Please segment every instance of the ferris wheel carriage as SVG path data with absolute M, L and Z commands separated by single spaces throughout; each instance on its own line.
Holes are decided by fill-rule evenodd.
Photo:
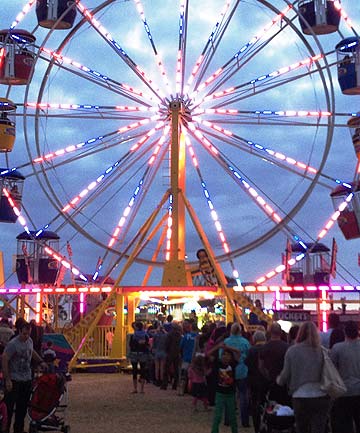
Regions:
M 17 207 L 19 211 L 21 208 L 23 186 L 25 178 L 20 172 L 16 170 L 10 171 L 4 168 L 0 168 L 0 194 L 1 192 L 0 201 L 0 222 L 15 223 L 18 217 L 14 212 L 13 205 Z M 7 194 L 9 194 L 9 198 L 8 199 Z
M 337 209 L 350 193 L 352 192 L 354 195 L 352 199 L 344 210 L 340 212 L 340 215 L 338 219 L 338 225 L 342 232 L 344 236 L 347 240 L 351 239 L 360 238 L 360 186 L 352 184 L 353 188 L 352 191 L 345 187 L 341 185 L 334 189 L 330 195 L 331 196 L 334 208 Z
M 34 43 L 36 39 L 31 33 L 25 30 L 17 30 L 10 31 L 6 29 L 0 31 L 0 84 L 13 85 L 25 85 L 29 81 L 35 59 L 34 48 Z
M 308 35 L 312 32 L 318 35 L 327 34 L 335 32 L 338 30 L 341 16 L 340 8 L 336 8 L 334 0 L 302 0 L 304 1 L 299 1 L 300 23 L 303 33 Z
M 356 154 L 358 159 L 360 158 L 360 116 L 354 116 L 356 117 L 352 117 L 348 120 L 347 124 L 349 128 L 354 148 Z
M 329 263 L 330 249 L 321 243 L 316 244 L 310 243 L 306 243 L 306 250 L 301 244 L 291 244 L 291 255 L 293 259 L 300 254 L 304 253 L 305 255 L 304 259 L 298 261 L 290 268 L 286 282 L 287 285 L 292 286 L 305 286 L 309 285 L 314 286 L 328 285 L 330 280 L 330 267 Z M 298 298 L 299 297 L 319 297 L 319 291 L 310 291 L 298 292 L 294 291 L 290 293 L 290 297 Z
M 0 98 L 0 152 L 9 152 L 13 149 L 15 142 L 16 135 L 15 122 L 15 116 L 16 106 L 13 102 L 8 99 L 4 98 Z
M 75 19 L 76 15 L 75 0 L 38 0 L 36 7 L 36 13 L 38 22 L 41 27 L 49 28 L 62 29 L 69 29 L 73 26 Z
M 360 94 L 360 37 L 349 37 L 337 44 L 335 48 L 337 53 L 338 65 L 338 80 L 342 93 L 351 95 Z
M 57 278 L 59 267 L 59 262 L 50 257 L 45 251 L 45 244 L 56 251 L 59 251 L 59 237 L 55 232 L 49 231 L 43 231 L 36 237 L 36 231 L 30 231 L 30 234 L 24 232 L 17 236 L 17 245 L 16 268 L 17 277 L 20 284 L 42 284 L 51 285 L 55 283 Z

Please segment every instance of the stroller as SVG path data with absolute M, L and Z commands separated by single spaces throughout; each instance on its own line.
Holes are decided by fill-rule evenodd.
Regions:
M 261 406 L 260 433 L 295 433 L 295 418 L 292 410 L 290 407 L 281 405 L 269 400 L 269 393 Z
M 65 419 L 67 404 L 67 389 L 66 382 L 72 379 L 70 375 L 51 373 L 45 373 L 40 375 L 34 381 L 33 387 L 28 408 L 28 415 L 30 419 L 29 429 L 29 433 L 37 433 L 41 431 L 70 433 L 70 426 L 66 424 Z

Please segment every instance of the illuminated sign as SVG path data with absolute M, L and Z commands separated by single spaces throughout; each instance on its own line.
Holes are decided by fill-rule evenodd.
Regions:
M 311 315 L 310 311 L 302 310 L 280 310 L 275 312 L 276 321 L 277 320 L 281 320 L 295 322 L 301 322 L 310 321 L 311 319 Z

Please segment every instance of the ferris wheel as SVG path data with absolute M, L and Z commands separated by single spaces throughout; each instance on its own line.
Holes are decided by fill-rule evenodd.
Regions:
M 40 1 L 30 0 L 22 5 L 7 29 L 0 32 L 0 106 L 2 115 L 16 114 L 16 142 L 12 154 L 6 149 L 1 175 L 16 173 L 24 184 L 21 203 L 22 225 L 37 235 L 49 229 L 61 238 L 63 255 L 70 244 L 79 267 L 96 276 L 103 265 L 111 276 L 128 256 L 145 268 L 162 269 L 168 260 L 175 241 L 177 257 L 191 264 L 196 262 L 196 253 L 206 242 L 210 244 L 218 262 L 230 263 L 236 277 L 238 267 L 241 275 L 241 257 L 280 236 L 298 241 L 315 240 L 325 221 L 315 211 L 314 191 L 331 205 L 329 194 L 338 185 L 348 187 L 349 176 L 333 169 L 339 150 L 337 142 L 342 139 L 344 152 L 349 152 L 348 165 L 356 170 L 347 121 L 357 115 L 349 95 L 360 93 L 360 78 L 351 84 L 338 82 L 341 57 L 350 54 L 359 70 L 358 37 L 346 9 L 347 1 L 224 0 L 202 1 L 112 0 Z M 15 122 L 10 119 L 6 126 L 15 129 Z

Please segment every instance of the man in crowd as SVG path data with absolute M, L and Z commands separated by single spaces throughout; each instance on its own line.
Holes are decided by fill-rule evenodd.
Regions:
M 320 335 L 321 343 L 324 347 L 329 348 L 329 346 L 331 334 L 333 330 L 338 328 L 340 323 L 340 319 L 338 314 L 334 313 L 330 313 L 328 317 L 328 330 L 325 332 L 321 332 Z
M 32 358 L 36 362 L 41 363 L 42 359 L 33 349 L 33 343 L 30 337 L 30 324 L 24 321 L 19 324 L 19 331 L 18 335 L 9 341 L 5 347 L 2 359 L 3 374 L 5 385 L 5 401 L 8 413 L 8 421 L 7 432 L 9 432 L 11 424 L 13 412 L 15 407 L 14 433 L 24 433 L 24 422 L 31 391 L 32 376 L 31 371 L 31 362 Z
M 360 432 L 360 342 L 358 326 L 356 322 L 350 321 L 345 324 L 344 330 L 345 332 L 345 341 L 335 344 L 330 351 L 330 356 L 338 370 L 347 388 L 347 392 L 341 397 L 335 400 L 331 413 L 332 433 L 347 433 Z
M 259 353 L 260 365 L 260 369 L 263 375 L 267 378 L 269 385 L 269 398 L 281 404 L 289 405 L 290 399 L 286 387 L 277 385 L 276 380 L 277 377 L 283 369 L 285 354 L 288 348 L 288 343 L 282 340 L 282 329 L 278 323 L 273 323 L 270 328 L 270 340 L 264 345 Z

